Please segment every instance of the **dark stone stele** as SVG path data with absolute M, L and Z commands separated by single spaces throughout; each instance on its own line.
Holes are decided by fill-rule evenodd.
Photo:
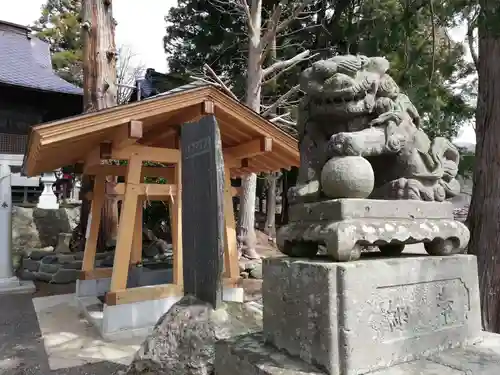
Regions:
M 181 128 L 182 170 L 182 190 L 183 197 L 182 208 L 184 283 L 184 293 L 193 295 L 203 301 L 211 304 L 216 308 L 220 305 L 222 297 L 223 244 L 223 227 L 224 223 L 223 210 L 224 166 L 219 129 L 214 116 L 205 116 L 195 123 L 184 124 Z

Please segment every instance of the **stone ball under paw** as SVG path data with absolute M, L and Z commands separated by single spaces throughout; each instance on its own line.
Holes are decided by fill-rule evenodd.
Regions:
M 367 198 L 371 193 L 374 187 L 375 178 L 373 169 L 371 165 L 365 158 L 358 156 L 345 156 L 343 157 L 334 157 L 327 161 L 322 170 L 321 175 L 321 180 L 322 190 L 325 195 L 330 198 Z

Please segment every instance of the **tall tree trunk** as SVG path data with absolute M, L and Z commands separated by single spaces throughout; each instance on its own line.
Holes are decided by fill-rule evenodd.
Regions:
M 269 239 L 275 242 L 276 234 L 276 199 L 277 181 L 278 175 L 275 171 L 267 175 L 267 184 L 266 207 L 266 213 L 265 232 L 269 237 Z
M 250 8 L 250 22 L 252 26 L 249 31 L 250 35 L 249 41 L 248 62 L 245 104 L 255 112 L 260 113 L 261 99 L 261 90 L 262 70 L 260 41 L 261 37 L 261 26 L 262 0 L 252 0 Z M 256 241 L 255 224 L 256 189 L 257 179 L 256 173 L 252 173 L 242 178 L 240 207 L 238 221 L 238 242 L 242 255 L 248 258 L 260 258 L 255 249 Z
M 474 183 L 473 193 L 468 218 L 468 223 L 471 233 L 469 252 L 477 255 L 478 262 L 482 315 L 484 329 L 493 332 L 500 333 L 500 261 L 500 196 L 500 125 L 500 65 L 498 61 L 500 57 L 500 19 L 498 13 L 498 2 L 494 0 L 481 0 L 480 5 L 482 9 L 479 21 L 479 57 L 478 72 L 479 80 L 476 125 L 476 149 L 475 166 L 473 179 Z
M 112 107 L 117 105 L 116 68 L 116 50 L 114 38 L 115 22 L 112 15 L 111 0 L 82 0 L 82 9 L 83 64 L 84 102 L 84 112 L 90 112 Z M 106 244 L 117 233 L 118 211 L 116 200 L 106 199 L 102 212 L 101 227 L 99 239 L 100 247 Z M 82 207 L 80 221 L 80 229 L 85 236 L 90 204 L 86 198 L 82 196 Z M 90 178 L 84 178 L 82 182 L 82 191 L 92 191 Z

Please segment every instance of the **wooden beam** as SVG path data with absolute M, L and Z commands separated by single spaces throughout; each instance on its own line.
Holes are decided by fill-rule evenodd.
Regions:
M 141 167 L 142 165 L 142 161 L 150 161 L 168 163 L 178 163 L 180 160 L 180 151 L 175 149 L 160 148 L 156 147 L 152 147 L 141 145 L 133 145 L 118 149 L 113 149 L 111 153 L 111 158 L 114 159 L 124 160 L 128 160 L 134 156 L 141 160 Z
M 96 268 L 92 270 L 83 271 L 85 270 L 80 271 L 79 278 L 81 280 L 93 280 L 112 277 L 112 274 L 113 268 L 109 267 L 111 268 Z
M 231 192 L 232 186 L 231 188 L 230 172 L 228 167 L 225 167 L 224 205 L 224 216 L 225 220 L 224 237 L 224 269 L 225 275 L 231 279 L 239 277 L 239 272 L 238 255 L 236 233 L 236 225 L 234 216 L 233 201 Z
M 116 290 L 106 293 L 105 302 L 108 305 L 117 305 L 152 300 L 156 300 L 171 297 L 183 296 L 183 285 L 167 284 L 160 285 L 148 286 L 126 289 Z M 230 288 L 241 287 L 241 278 L 236 279 L 223 279 L 224 286 Z
M 174 198 L 169 200 L 169 210 L 172 236 L 173 258 L 173 283 L 177 285 L 183 285 L 183 264 L 182 233 L 182 177 L 181 162 L 176 167 L 175 180 L 174 182 L 178 193 Z
M 108 176 L 125 176 L 127 168 L 126 166 L 110 165 L 105 165 L 103 164 L 91 166 L 87 168 L 86 175 L 95 175 L 102 174 Z M 171 183 L 174 179 L 174 167 L 156 167 L 142 166 L 141 173 L 141 180 L 145 177 L 159 177 L 164 178 Z
M 112 143 L 114 149 L 120 149 L 134 144 L 143 137 L 143 121 L 131 120 L 129 123 L 121 126 L 116 130 L 116 134 Z
M 113 272 L 110 290 L 113 291 L 121 290 L 126 288 L 129 266 L 133 243 L 135 223 L 135 216 L 137 208 L 138 195 L 136 186 L 140 183 L 142 160 L 139 155 L 133 155 L 130 159 L 127 168 L 127 172 L 126 179 L 127 183 L 119 221 L 119 225 L 116 248 L 114 257 Z
M 138 196 L 144 196 L 149 199 L 156 200 L 152 198 L 168 198 L 177 194 L 177 186 L 174 184 L 150 184 L 142 183 L 134 186 Z M 117 195 L 121 195 L 125 194 L 126 188 L 127 183 L 118 183 L 115 187 L 115 191 Z
M 94 179 L 93 198 L 89 218 L 91 222 L 86 225 L 90 225 L 88 238 L 86 240 L 82 268 L 83 271 L 90 271 L 94 269 L 95 263 L 95 257 L 98 239 L 99 230 L 101 222 L 101 213 L 105 198 L 105 190 L 106 176 L 100 175 Z
M 89 168 L 94 168 L 100 165 L 101 161 L 100 153 L 101 154 L 100 146 L 97 146 L 89 153 L 87 155 L 84 162 L 83 171 L 86 175 Z
M 212 101 L 207 100 L 202 103 L 202 114 L 205 115 L 213 115 L 215 110 L 213 101 Z
M 139 197 L 137 201 L 137 205 L 135 217 L 135 221 L 133 241 L 131 258 L 130 260 L 130 264 L 136 264 L 142 262 L 142 247 L 143 243 L 142 239 L 143 221 L 143 203 L 144 201 L 142 197 Z
M 272 151 L 272 138 L 267 137 L 263 137 L 240 145 L 225 149 L 223 153 L 226 153 L 233 158 L 236 159 L 250 158 L 254 156 L 259 155 L 263 153 Z

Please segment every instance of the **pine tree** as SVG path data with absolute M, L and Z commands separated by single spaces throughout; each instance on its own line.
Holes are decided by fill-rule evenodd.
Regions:
M 48 0 L 42 8 L 42 15 L 35 23 L 35 27 L 38 31 L 36 36 L 50 43 L 53 68 L 62 78 L 81 87 L 83 86 L 82 60 L 82 50 L 83 46 L 81 36 L 81 21 L 79 17 L 81 6 L 81 0 Z

